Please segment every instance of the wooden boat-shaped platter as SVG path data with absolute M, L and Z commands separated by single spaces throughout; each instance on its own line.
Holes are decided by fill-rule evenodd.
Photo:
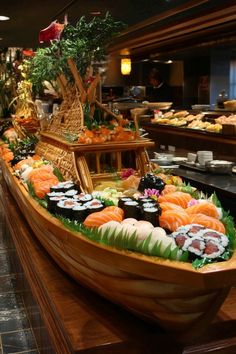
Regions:
M 231 287 L 236 284 L 236 252 L 230 260 L 207 265 L 198 270 L 194 269 L 190 263 L 168 260 L 144 255 L 124 250 L 120 250 L 90 241 L 80 233 L 71 231 L 64 227 L 60 221 L 35 201 L 17 178 L 13 175 L 10 167 L 3 162 L 2 167 L 3 176 L 10 190 L 31 228 L 38 239 L 58 265 L 73 278 L 111 301 L 116 303 L 149 321 L 154 321 L 181 341 L 188 341 L 201 333 L 213 319 L 226 297 Z

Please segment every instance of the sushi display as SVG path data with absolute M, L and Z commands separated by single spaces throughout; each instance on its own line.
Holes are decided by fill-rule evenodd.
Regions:
M 63 175 L 63 180 L 51 161 L 46 161 L 34 155 L 14 164 L 14 169 L 4 162 L 2 166 L 3 174 L 13 197 L 23 213 L 31 229 L 48 252 L 61 268 L 77 281 L 110 300 L 149 320 L 154 321 L 163 328 L 177 333 L 177 338 L 186 336 L 186 332 L 191 339 L 191 332 L 196 328 L 207 326 L 216 313 L 230 289 L 235 283 L 236 268 L 235 263 L 236 255 L 235 228 L 232 217 L 222 210 L 216 198 L 211 198 L 182 183 L 181 179 L 174 176 L 166 176 L 162 173 L 150 172 L 142 176 L 144 170 L 121 181 L 123 185 L 106 181 L 106 190 L 94 190 L 82 183 L 83 164 L 79 165 L 82 171 L 77 174 Z M 81 191 L 77 184 L 79 180 L 81 184 Z
M 14 169 L 22 181 L 32 188 L 36 197 L 46 201 L 47 210 L 56 217 L 74 223 L 74 229 L 78 225 L 78 230 L 82 233 L 89 234 L 92 240 L 93 236 L 98 239 L 106 232 L 107 241 L 111 237 L 117 240 L 112 242 L 114 247 L 121 244 L 128 249 L 156 256 L 180 260 L 183 254 L 185 260 L 191 262 L 197 259 L 218 260 L 228 252 L 228 258 L 232 253 L 233 243 L 227 235 L 228 229 L 223 222 L 223 210 L 208 199 L 196 199 L 188 192 L 194 190 L 190 188 L 180 188 L 182 181 L 173 177 L 169 180 L 150 172 L 139 179 L 139 183 L 136 190 L 134 189 L 132 194 L 114 192 L 112 188 L 112 198 L 107 205 L 105 196 L 109 196 L 108 189 L 104 193 L 97 191 L 90 193 L 81 193 L 80 187 L 71 180 L 61 181 L 54 172 L 54 168 L 52 164 L 33 155 L 15 164 Z M 116 205 L 108 206 L 110 202 Z M 141 243 L 145 241 L 145 248 Z

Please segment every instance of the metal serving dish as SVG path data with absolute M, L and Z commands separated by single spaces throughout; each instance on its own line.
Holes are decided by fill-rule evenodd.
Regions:
M 234 163 L 229 161 L 221 160 L 210 160 L 212 161 L 208 161 L 205 163 L 205 167 L 206 171 L 207 171 L 218 174 L 228 174 L 232 172 L 232 169 L 234 165 Z

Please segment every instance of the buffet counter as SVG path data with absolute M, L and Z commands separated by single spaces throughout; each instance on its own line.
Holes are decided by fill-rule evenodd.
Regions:
M 168 145 L 175 146 L 177 151 L 186 152 L 186 154 L 190 151 L 195 152 L 199 150 L 212 150 L 214 153 L 214 159 L 226 159 L 231 161 L 235 161 L 236 151 L 236 136 L 222 135 L 224 134 L 203 131 L 199 130 L 189 129 L 167 125 L 162 125 L 149 122 L 142 122 L 142 126 L 149 134 L 149 138 L 155 141 L 157 151 L 161 145 L 168 146 Z

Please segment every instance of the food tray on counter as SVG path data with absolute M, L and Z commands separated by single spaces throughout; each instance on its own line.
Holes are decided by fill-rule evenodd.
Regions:
M 198 164 L 192 164 L 185 162 L 181 162 L 179 163 L 180 167 L 186 167 L 186 168 L 202 172 L 208 172 L 205 167 L 201 166 Z
M 181 162 L 179 163 L 180 167 L 184 167 L 190 169 L 202 172 L 205 172 L 213 174 L 230 174 L 232 171 L 232 174 L 235 170 L 235 166 L 230 169 L 226 169 L 224 173 L 222 170 L 213 170 L 209 168 L 204 167 L 197 163 L 198 164 L 192 164 L 185 162 Z

